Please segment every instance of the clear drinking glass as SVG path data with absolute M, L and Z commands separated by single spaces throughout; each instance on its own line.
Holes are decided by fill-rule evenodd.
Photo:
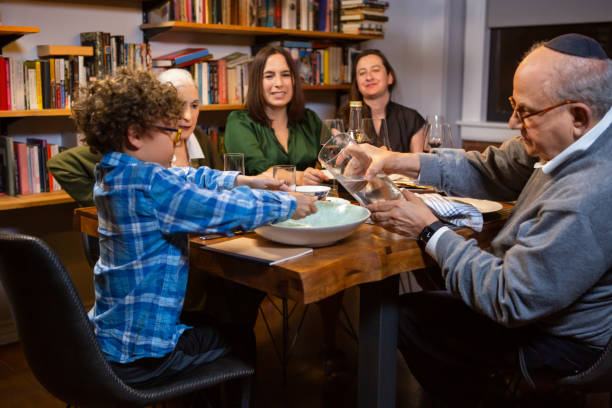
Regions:
M 296 167 L 293 165 L 274 165 L 273 168 L 273 179 L 278 180 L 285 181 L 286 185 L 290 188 L 291 191 L 295 191 L 296 187 Z
M 241 173 L 239 174 L 245 175 L 244 154 L 242 153 L 226 153 L 223 155 L 224 167 L 224 171 L 237 171 Z
M 330 139 L 331 135 L 344 132 L 344 124 L 342 119 L 336 119 L 325 119 L 322 124 L 320 140 L 320 144 L 323 145 Z
M 383 147 L 387 149 L 387 150 L 391 150 L 391 147 L 387 128 L 386 119 L 382 118 L 375 119 L 373 118 L 364 118 L 362 121 L 362 129 L 371 143 L 378 147 Z
M 424 134 L 425 142 L 424 147 L 424 151 L 429 151 L 433 148 L 446 147 L 451 147 L 451 131 L 450 124 L 444 123 L 431 123 L 426 125 Z
M 385 174 L 381 174 L 369 181 L 365 179 L 365 175 L 366 167 L 360 162 L 344 152 L 344 148 L 352 144 L 356 144 L 353 138 L 347 133 L 341 133 L 332 136 L 330 140 L 322 147 L 318 158 L 321 164 L 329 170 L 338 181 L 361 205 L 365 206 L 380 201 L 403 199 L 401 192 L 389 178 Z

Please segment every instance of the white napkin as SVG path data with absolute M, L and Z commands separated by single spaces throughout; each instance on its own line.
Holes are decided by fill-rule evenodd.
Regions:
M 474 206 L 469 204 L 453 201 L 438 194 L 433 193 L 429 194 L 417 194 L 417 197 L 421 198 L 437 217 L 443 221 L 461 227 L 466 226 L 478 232 L 482 231 L 483 221 L 483 216 Z

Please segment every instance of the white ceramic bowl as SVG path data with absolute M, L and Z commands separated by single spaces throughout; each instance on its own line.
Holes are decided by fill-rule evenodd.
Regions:
M 320 247 L 330 245 L 348 236 L 360 226 L 370 216 L 370 212 L 366 208 L 350 204 L 347 200 L 338 199 L 327 201 L 317 201 L 318 212 L 299 220 L 287 220 L 280 223 L 263 226 L 255 229 L 255 233 L 267 239 L 284 244 L 312 247 Z
M 327 186 L 317 185 L 304 185 L 302 186 L 296 186 L 296 192 L 297 192 L 313 196 L 316 196 L 318 200 L 324 200 L 327 196 L 331 188 L 331 187 Z

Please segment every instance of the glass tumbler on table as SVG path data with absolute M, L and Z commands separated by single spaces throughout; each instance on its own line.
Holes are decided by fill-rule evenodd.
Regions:
M 242 153 L 225 153 L 223 156 L 224 167 L 224 171 L 237 171 L 241 173 L 239 174 L 245 175 L 244 154 Z
M 355 140 L 347 133 L 340 133 L 332 136 L 330 140 L 322 147 L 318 158 L 321 164 L 329 170 L 338 181 L 361 205 L 366 206 L 375 202 L 400 199 L 404 199 L 402 193 L 389 178 L 386 174 L 379 174 L 371 180 L 365 180 L 365 174 L 366 168 L 355 158 L 343 151 L 349 145 L 356 144 Z
M 291 191 L 296 191 L 296 167 L 293 165 L 273 165 L 273 177 L 275 180 L 284 181 Z

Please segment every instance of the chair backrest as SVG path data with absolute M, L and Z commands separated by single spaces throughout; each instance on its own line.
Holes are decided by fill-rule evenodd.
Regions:
M 117 400 L 116 396 L 121 395 L 123 400 L 138 400 L 138 392 L 124 384 L 114 373 L 106 361 L 99 347 L 90 321 L 68 273 L 52 249 L 41 240 L 30 236 L 0 232 L 0 279 L 5 289 L 26 358 L 31 369 L 42 385 L 56 397 L 70 404 L 77 405 L 110 406 Z

